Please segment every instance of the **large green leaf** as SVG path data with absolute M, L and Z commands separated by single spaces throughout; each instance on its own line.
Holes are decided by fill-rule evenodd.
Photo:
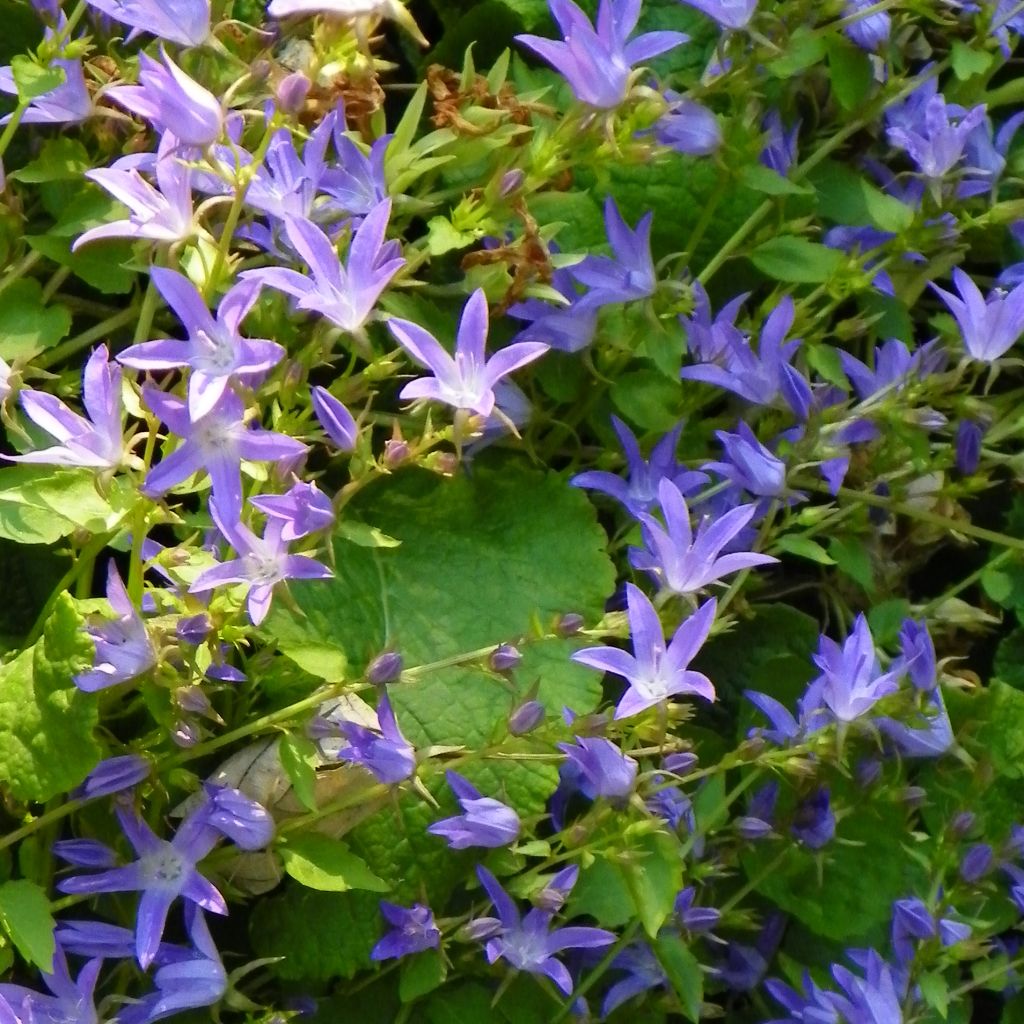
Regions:
M 39 643 L 0 668 L 0 778 L 17 799 L 44 801 L 81 783 L 100 758 L 101 750 L 93 734 L 98 720 L 96 698 L 77 689 L 72 682 L 73 675 L 84 670 L 92 662 L 92 643 L 82 631 L 82 621 L 71 598 L 64 593 L 56 605 Z

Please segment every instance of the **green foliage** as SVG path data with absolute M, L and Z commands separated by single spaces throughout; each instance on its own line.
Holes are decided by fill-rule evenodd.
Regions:
M 0 357 L 10 362 L 18 359 L 27 361 L 56 344 L 68 335 L 71 325 L 71 315 L 65 306 L 47 306 L 42 300 L 42 287 L 36 279 L 23 278 L 12 283 L 3 294 L 3 301 L 0 305 Z
M 751 262 L 763 273 L 778 281 L 805 283 L 820 283 L 828 280 L 840 267 L 844 258 L 842 253 L 835 249 L 794 236 L 781 235 L 761 243 L 750 255 Z
M 54 931 L 55 923 L 45 891 L 39 886 L 28 880 L 5 881 L 0 887 L 0 923 L 22 957 L 28 962 L 36 965 L 46 972 L 51 971 L 55 949 Z
M 307 888 L 330 892 L 344 892 L 355 889 L 377 892 L 387 892 L 390 886 L 371 872 L 364 861 L 350 850 L 345 843 L 314 833 L 295 835 L 279 847 L 286 873 Z
M 71 598 L 65 593 L 58 601 L 46 625 L 42 640 L 0 668 L 0 778 L 15 797 L 22 800 L 45 801 L 80 784 L 102 754 L 93 734 L 98 718 L 96 698 L 75 688 L 71 676 L 86 669 L 92 662 L 92 641 L 81 631 L 82 620 Z

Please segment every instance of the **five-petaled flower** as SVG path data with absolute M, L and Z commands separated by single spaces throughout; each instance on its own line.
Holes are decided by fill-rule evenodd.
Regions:
M 519 818 L 514 810 L 499 800 L 483 796 L 470 782 L 451 769 L 445 774 L 449 786 L 455 794 L 464 813 L 428 825 L 428 832 L 445 838 L 452 849 L 462 849 L 474 846 L 494 848 L 509 845 L 519 836 L 521 825 Z

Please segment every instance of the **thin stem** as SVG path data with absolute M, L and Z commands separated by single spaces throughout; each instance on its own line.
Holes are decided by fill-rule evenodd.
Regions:
M 118 313 L 42 354 L 32 361 L 34 366 L 41 369 L 47 369 L 56 365 L 114 331 L 132 322 L 138 314 L 137 308 L 133 306 Z

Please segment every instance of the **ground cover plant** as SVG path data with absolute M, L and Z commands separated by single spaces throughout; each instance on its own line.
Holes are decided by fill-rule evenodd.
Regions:
M 553 1024 L 558 1021 L 924 1024 L 1024 1021 L 1024 519 L 1020 344 L 1024 329 L 1023 1 L 867 0 L 422 0 L 9 0 L 1 4 L 0 393 L 0 1024 L 144 1024 L 155 1021 Z

